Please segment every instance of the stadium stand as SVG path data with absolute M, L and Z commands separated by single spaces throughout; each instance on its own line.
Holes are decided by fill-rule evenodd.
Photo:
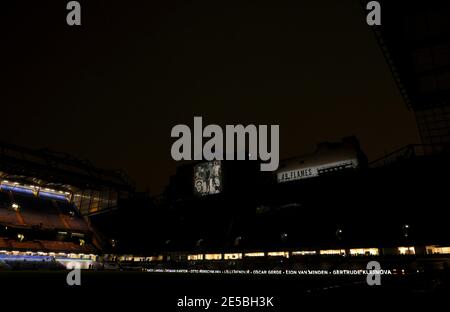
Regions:
M 17 249 L 36 250 L 40 250 L 42 249 L 42 245 L 38 242 L 34 241 L 18 242 L 18 241 L 11 240 L 9 243 L 9 244 L 13 249 Z
M 14 211 L 9 209 L 5 207 L 0 207 L 0 221 L 1 223 L 10 224 L 19 224 L 19 222 Z
M 68 252 L 81 253 L 94 253 L 97 251 L 93 247 L 89 245 L 85 245 L 81 246 L 72 242 L 54 241 L 40 241 L 40 243 L 43 247 L 43 249 L 52 252 L 64 251 Z
M 37 252 L 64 252 L 80 254 L 95 254 L 99 252 L 91 243 L 91 238 L 93 234 L 89 227 L 87 222 L 79 213 L 74 205 L 66 201 L 43 199 L 31 195 L 11 194 L 0 192 L 0 224 L 2 228 L 0 232 L 0 248 L 3 250 L 9 250 Z M 13 203 L 16 208 L 13 208 Z
M 0 238 L 0 248 L 5 249 L 10 249 L 19 251 L 42 252 L 56 252 L 54 253 L 62 252 L 84 254 L 94 254 L 98 252 L 96 248 L 89 244 L 81 245 L 77 243 L 68 241 L 61 241 L 41 240 L 25 241 L 21 242 L 14 239 Z
M 66 215 L 61 215 L 62 219 L 63 219 L 65 224 L 67 225 L 67 229 L 74 230 L 78 231 L 85 232 L 89 230 L 87 223 L 81 218 L 76 216 Z
M 0 252 L 13 253 L 42 252 L 92 254 L 98 254 L 111 247 L 109 242 L 111 238 L 103 234 L 96 224 L 92 223 L 92 216 L 111 212 L 118 209 L 118 202 L 126 200 L 134 193 L 134 183 L 121 171 L 104 170 L 93 166 L 89 161 L 77 159 L 73 156 L 44 149 L 29 149 L 0 141 Z
M 51 200 L 40 199 L 29 196 L 19 196 L 15 195 L 13 201 L 3 194 L 0 198 L 0 223 L 15 225 L 35 226 L 45 229 L 49 229 L 72 230 L 84 232 L 90 231 L 86 222 L 80 215 L 75 208 L 69 203 L 58 202 Z M 12 210 L 12 203 L 16 203 L 20 208 L 16 211 Z M 23 223 L 19 221 L 22 219 Z
M 0 223 L 7 224 L 20 224 L 18 219 L 14 210 L 12 210 L 11 203 L 10 203 L 8 195 L 0 192 Z
M 7 248 L 11 248 L 11 245 L 10 245 L 8 240 L 4 238 L 0 237 L 0 248 L 4 249 Z

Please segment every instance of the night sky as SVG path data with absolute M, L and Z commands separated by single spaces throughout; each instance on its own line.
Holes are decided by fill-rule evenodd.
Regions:
M 1 31 L 2 60 L 0 97 L 2 120 L 0 140 L 34 148 L 47 148 L 90 160 L 97 166 L 108 169 L 123 168 L 136 182 L 140 190 L 148 189 L 154 194 L 162 190 L 177 165 L 170 157 L 170 129 L 177 124 L 192 124 L 194 115 L 203 116 L 205 124 L 280 124 L 280 157 L 284 158 L 312 151 L 318 142 L 338 140 L 343 136 L 357 135 L 370 161 L 406 144 L 419 142 L 413 114 L 408 111 L 397 89 L 370 27 L 366 25 L 359 1 L 293 1 L 291 5 L 270 1 L 179 1 L 80 1 L 82 8 L 82 27 L 66 26 L 66 1 L 38 1 L 12 1 L 2 4 Z

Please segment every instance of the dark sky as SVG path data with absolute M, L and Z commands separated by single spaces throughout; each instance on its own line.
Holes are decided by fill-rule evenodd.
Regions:
M 230 124 L 280 124 L 280 156 L 284 158 L 312 151 L 317 143 L 326 140 L 339 140 L 342 136 L 356 135 L 371 160 L 402 146 L 419 141 L 413 115 L 406 109 L 370 28 L 366 24 L 359 1 L 293 1 L 290 5 L 276 1 L 179 1 L 82 1 L 82 27 L 66 26 L 66 1 L 12 1 L 2 5 L 1 32 L 2 42 L 1 90 L 0 95 L 2 128 L 0 140 L 35 148 L 45 147 L 91 160 L 95 165 L 108 169 L 123 168 L 137 183 L 140 189 L 150 188 L 151 193 L 160 192 L 177 166 L 170 156 L 170 130 L 176 123 L 192 124 L 193 115 L 203 116 L 205 123 Z

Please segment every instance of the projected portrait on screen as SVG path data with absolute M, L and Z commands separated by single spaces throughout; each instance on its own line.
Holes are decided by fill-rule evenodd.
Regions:
M 196 165 L 194 168 L 194 193 L 200 196 L 220 193 L 222 189 L 221 162 L 219 161 L 211 161 Z

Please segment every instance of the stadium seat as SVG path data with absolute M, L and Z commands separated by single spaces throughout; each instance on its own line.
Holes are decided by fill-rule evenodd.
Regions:
M 4 207 L 0 207 L 0 223 L 5 224 L 11 224 L 15 225 L 16 224 L 20 224 L 18 218 L 17 220 L 16 212 L 11 209 Z

